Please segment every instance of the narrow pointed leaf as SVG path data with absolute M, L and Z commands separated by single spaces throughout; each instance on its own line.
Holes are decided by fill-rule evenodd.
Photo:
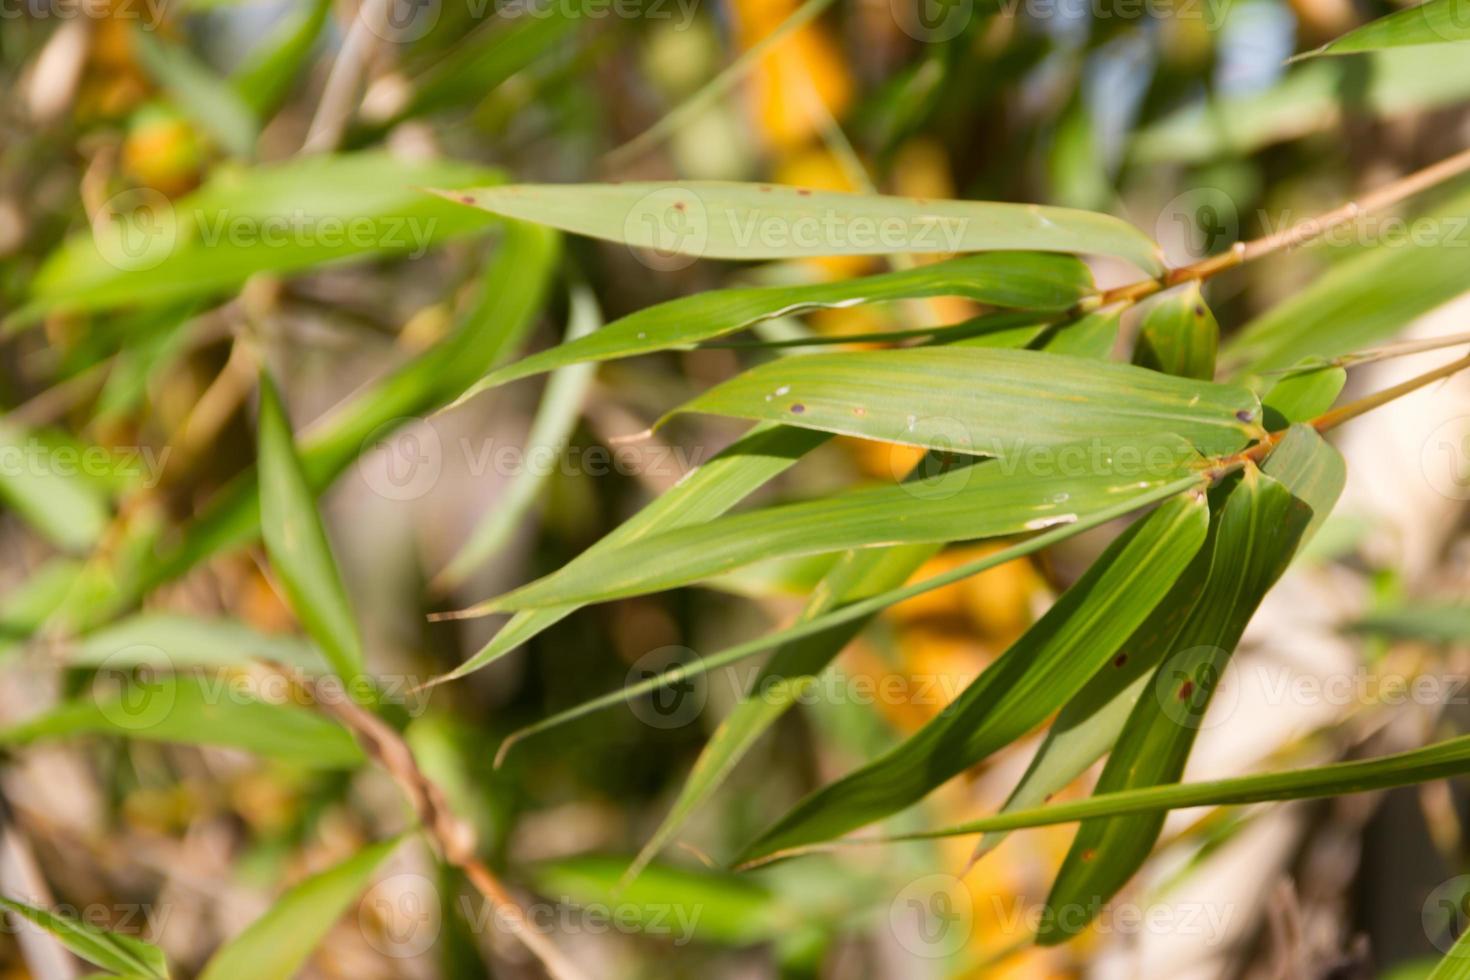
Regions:
M 1062 208 L 990 202 L 928 200 L 713 181 L 688 181 L 677 183 L 510 185 L 444 193 L 448 198 L 508 217 L 538 222 L 569 232 L 654 250 L 661 255 L 748 260 L 848 254 L 866 255 L 970 252 L 1012 250 L 1107 255 L 1127 260 L 1152 275 L 1163 271 L 1158 246 L 1139 230 L 1113 216 Z
M 581 565 L 600 563 L 604 555 L 651 534 L 697 524 L 716 518 L 827 440 L 826 434 L 788 427 L 760 426 L 684 477 L 680 482 L 604 537 L 567 566 L 567 571 Z M 464 676 L 505 655 L 580 608 L 583 603 L 569 603 L 516 613 L 478 653 L 439 680 L 448 680 Z M 468 611 L 466 615 L 488 614 L 489 602 Z
M 1142 367 L 1176 376 L 1201 380 L 1213 380 L 1219 336 L 1218 322 L 1204 301 L 1199 282 L 1194 282 L 1165 294 L 1148 306 L 1139 333 L 1132 362 Z
M 1164 596 L 1204 541 L 1209 520 L 1203 493 L 1177 497 L 1119 537 L 1078 582 L 1064 593 L 1054 606 L 933 721 L 880 758 L 807 798 L 745 850 L 744 860 L 759 859 L 781 851 L 830 839 L 911 806 L 943 783 L 1038 726 L 1109 660 Z
M 230 80 L 231 86 L 259 120 L 267 119 L 285 99 L 305 67 L 331 14 L 331 0 L 308 0 L 305 8 L 292 11 L 282 22 L 246 59 Z
M 0 501 L 55 544 L 69 551 L 85 551 L 95 546 L 107 527 L 111 517 L 107 496 L 100 486 L 79 475 L 76 460 L 65 466 L 56 449 L 35 434 L 8 423 L 0 423 L 0 453 L 12 462 L 0 467 Z
M 171 670 L 192 667 L 243 667 L 269 659 L 315 673 L 329 668 L 320 651 L 296 635 L 262 633 L 235 619 L 196 616 L 160 611 L 145 611 L 80 637 L 61 651 L 61 658 L 69 666 L 103 666 L 114 671 L 142 666 L 157 670 Z
M 780 422 L 825 431 L 961 453 L 1005 457 L 1062 445 L 1161 434 L 1183 436 L 1205 455 L 1228 454 L 1244 447 L 1261 410 L 1256 396 L 1242 387 L 1176 378 L 1136 367 L 1029 350 L 936 347 L 818 354 L 770 361 L 711 389 L 677 410 Z
M 1306 422 L 1326 412 L 1333 406 L 1346 383 L 1347 373 L 1343 367 L 1330 366 L 1291 373 L 1277 381 L 1263 397 L 1264 416 L 1267 428 L 1272 431 L 1287 427 L 1291 423 Z
M 90 964 L 110 970 L 131 980 L 168 980 L 169 970 L 163 952 L 155 946 L 132 937 L 101 929 L 83 921 L 64 917 L 16 900 L 0 897 L 0 907 L 48 932 L 69 950 Z
M 1465 0 L 1429 0 L 1429 2 L 1380 18 L 1350 32 L 1304 56 L 1345 55 L 1398 47 L 1443 44 L 1470 40 L 1470 3 Z
M 992 537 L 1072 523 L 1127 497 L 1169 484 L 1196 471 L 1203 461 L 1178 437 L 1160 437 L 1108 446 L 1064 447 L 1057 459 L 1076 457 L 1076 466 L 1009 466 L 1004 460 L 993 465 L 972 457 L 957 457 L 957 466 L 926 481 L 858 489 L 811 501 L 767 507 L 644 538 L 598 555 L 596 561 L 576 563 L 497 599 L 493 607 L 504 610 L 610 600 L 684 585 L 764 559 L 886 545 L 931 543 Z
M 215 953 L 200 976 L 200 980 L 288 980 L 298 974 L 325 935 L 368 885 L 375 871 L 402 841 L 399 837 L 370 846 L 331 868 L 310 877 L 288 890 L 262 915 Z
M 1342 487 L 1341 459 L 1307 427 L 1296 427 L 1271 458 L 1271 473 L 1248 468 L 1224 504 L 1205 589 L 1129 716 L 1099 780 L 1097 793 L 1177 781 L 1182 774 L 1204 713 L 1239 639 L 1261 600 L 1286 567 L 1300 542 L 1324 520 Z M 1162 815 L 1085 823 L 1079 831 L 1052 888 L 1038 941 L 1045 945 L 1065 941 L 1086 925 L 1090 915 L 1076 913 L 1100 908 L 1124 885 L 1148 856 L 1162 826 Z
M 960 296 L 993 306 L 1060 312 L 1073 306 L 1092 288 L 1091 276 L 1085 265 L 1070 256 L 1004 252 L 969 256 L 853 280 L 786 286 L 747 287 L 708 291 L 648 307 L 617 320 L 589 336 L 546 350 L 494 371 L 464 395 L 464 399 L 491 387 L 570 364 L 627 357 L 721 337 L 763 320 L 814 309 L 840 307 L 918 297 Z
M 164 42 L 151 31 L 140 29 L 132 32 L 131 42 L 141 65 L 191 119 L 232 155 L 244 157 L 251 155 L 261 124 L 254 112 L 231 86 L 200 61 L 182 44 Z
M 1466 931 L 1459 938 L 1443 959 L 1435 967 L 1425 980 L 1465 980 L 1470 977 L 1470 931 Z
M 316 509 L 315 497 L 296 450 L 292 430 L 279 396 L 267 372 L 260 373 L 259 460 L 261 523 L 265 546 L 274 571 L 296 616 L 320 647 L 339 676 L 350 681 L 362 674 L 363 660 L 361 638 L 325 532 Z
M 365 761 L 359 747 L 347 731 L 322 716 L 305 709 L 261 701 L 226 674 L 204 676 L 167 674 L 126 684 L 120 690 L 99 689 L 58 706 L 37 717 L 0 732 L 0 745 L 21 745 L 45 739 L 92 735 L 107 735 L 165 742 L 232 747 L 309 768 L 353 769 Z

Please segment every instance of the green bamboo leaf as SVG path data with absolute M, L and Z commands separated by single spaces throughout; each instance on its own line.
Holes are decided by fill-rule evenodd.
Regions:
M 1145 313 L 1134 352 L 1133 362 L 1142 367 L 1176 376 L 1208 381 L 1214 378 L 1219 329 L 1216 319 L 1204 301 L 1200 283 L 1196 281 L 1167 293 L 1150 304 Z
M 1345 369 L 1335 366 L 1298 369 L 1277 381 L 1263 397 L 1264 416 L 1268 430 L 1276 431 L 1296 422 L 1306 422 L 1328 411 L 1333 405 L 1346 383 L 1347 374 Z
M 29 904 L 0 896 L 0 907 L 48 932 L 70 951 L 89 963 L 104 968 L 131 980 L 167 980 L 170 974 L 163 952 L 154 945 L 129 936 L 101 929 L 83 921 L 59 916 Z
M 993 815 L 939 830 L 893 836 L 885 840 L 927 839 L 987 832 L 1009 831 L 1081 821 L 1161 814 L 1169 810 L 1202 806 L 1229 806 L 1288 800 L 1299 800 L 1379 790 L 1462 776 L 1470 759 L 1470 736 L 1461 736 L 1417 749 L 1374 759 L 1336 763 L 1318 767 L 1190 783 L 1150 786 L 1096 794 L 1086 799 Z
M 1068 256 L 1006 252 L 974 255 L 858 279 L 790 286 L 749 287 L 707 291 L 649 307 L 615 321 L 590 336 L 543 351 L 494 371 L 458 400 L 463 401 L 488 388 L 578 362 L 622 358 L 717 338 L 764 320 L 810 310 L 921 297 L 963 296 L 988 305 L 1060 312 L 1074 306 L 1092 288 L 1091 274 L 1079 260 Z
M 159 611 L 145 611 L 83 636 L 63 647 L 60 658 L 71 667 L 104 667 L 114 670 L 145 667 L 160 671 L 196 667 L 243 667 L 266 660 L 284 663 L 315 674 L 329 669 L 319 650 L 295 635 L 262 633 L 239 621 Z
M 52 542 L 67 551 L 82 552 L 95 547 L 111 520 L 111 508 L 103 487 L 82 473 L 83 450 L 62 459 L 61 447 L 35 433 L 6 422 L 0 422 L 0 501 Z
M 351 769 L 360 766 L 365 759 L 350 733 L 314 711 L 260 701 L 229 674 L 203 676 L 166 674 L 115 684 L 97 684 L 92 693 L 64 703 L 35 718 L 0 732 L 0 745 L 22 745 L 41 740 L 95 734 L 174 743 L 227 746 L 308 768 Z M 120 681 L 118 672 L 107 671 L 108 681 Z
M 1394 237 L 1339 262 L 1309 285 L 1252 321 L 1225 346 L 1224 359 L 1255 372 L 1289 368 L 1306 358 L 1327 359 L 1368 347 L 1390 337 L 1414 319 L 1465 292 L 1464 257 L 1470 234 L 1463 217 L 1470 209 L 1470 193 L 1462 192 L 1415 219 L 1413 235 Z
M 676 410 L 773 421 L 842 434 L 956 452 L 1005 458 L 1060 445 L 1170 433 L 1186 438 L 1204 455 L 1230 454 L 1246 446 L 1261 412 L 1256 396 L 1244 388 L 1177 378 L 1136 367 L 1037 351 L 962 347 L 919 348 L 816 354 L 767 362 L 703 393 Z
M 1194 473 L 1162 486 L 1132 494 L 1106 508 L 1026 538 L 1017 543 L 920 581 L 847 603 L 829 611 L 695 661 L 679 665 L 665 673 L 586 702 L 513 733 L 503 743 L 497 755 L 497 764 L 516 742 L 588 714 L 676 684 L 703 673 L 726 666 L 778 646 L 825 632 L 843 624 L 863 620 L 893 605 L 1038 552 L 1068 538 L 1176 496 L 1205 488 L 1209 480 L 1203 474 Z
M 1352 31 L 1299 58 L 1329 55 L 1345 55 L 1399 47 L 1442 44 L 1470 40 L 1470 4 L 1463 0 L 1429 0 L 1429 2 L 1380 18 Z
M 84 311 L 197 298 L 236 288 L 257 273 L 285 275 L 338 260 L 375 255 L 420 253 L 450 238 L 483 231 L 495 222 L 421 192 L 421 186 L 476 186 L 499 178 L 495 172 L 460 162 L 399 160 L 381 152 L 299 158 L 285 163 L 242 169 L 221 167 L 201 189 L 170 203 L 148 190 L 126 192 L 109 202 L 92 229 L 67 239 L 44 263 L 32 281 L 30 302 L 6 323 L 25 324 L 52 310 Z
M 200 980 L 289 980 L 299 973 L 328 931 L 366 888 L 375 871 L 403 840 L 395 838 L 372 845 L 332 867 L 308 878 L 286 891 L 263 915 L 214 953 L 200 975 Z
M 527 184 L 443 192 L 445 197 L 507 217 L 536 221 L 565 231 L 653 250 L 662 259 L 676 256 L 750 260 L 832 255 L 934 254 L 1010 250 L 1109 255 L 1127 260 L 1152 275 L 1164 271 L 1157 244 L 1132 226 L 1109 215 L 1062 208 L 990 202 L 937 201 L 716 181 L 688 181 L 679 183 L 565 184 Z
M 654 533 L 700 524 L 719 516 L 827 440 L 827 434 L 781 426 L 758 426 L 697 469 L 571 562 L 566 568 L 599 563 L 607 553 Z M 478 653 L 435 682 L 457 679 L 507 654 L 578 609 L 582 603 L 572 603 L 516 613 Z M 489 614 L 492 603 L 482 603 L 464 612 L 465 616 Z
M 184 45 L 163 42 L 150 30 L 138 29 L 131 32 L 132 46 L 144 70 L 164 89 L 183 112 L 230 154 L 241 157 L 251 156 L 259 132 L 260 123 L 254 112 L 228 84 L 194 56 Z
M 230 82 L 238 96 L 260 120 L 267 119 L 287 97 L 315 49 L 331 12 L 331 0 L 308 0 L 308 5 L 287 14 L 278 27 L 248 55 L 245 62 L 233 75 Z
M 1404 640 L 1410 640 L 1443 645 L 1456 645 L 1470 642 L 1470 606 L 1459 604 L 1436 604 L 1411 603 L 1377 610 L 1352 623 L 1350 628 L 1357 632 Z
M 1182 772 L 1205 710 L 1233 650 L 1260 601 L 1286 567 L 1301 540 L 1325 517 L 1342 486 L 1340 460 L 1302 426 L 1292 431 L 1298 435 L 1280 459 L 1272 457 L 1282 482 L 1249 466 L 1225 502 L 1204 592 L 1170 646 L 1170 650 L 1131 712 L 1099 780 L 1097 793 L 1176 781 Z M 1151 850 L 1164 820 L 1158 814 L 1083 824 L 1053 885 L 1037 942 L 1050 945 L 1073 937 L 1137 870 Z
M 259 444 L 258 462 L 261 523 L 265 547 L 273 570 L 296 616 L 320 647 L 338 675 L 349 683 L 361 675 L 364 663 L 361 638 L 327 536 L 316 509 L 315 495 L 297 453 L 289 420 L 269 373 L 263 370 L 260 375 Z
M 489 608 L 502 611 L 564 604 L 598 602 L 681 586 L 764 559 L 886 545 L 932 543 L 1000 536 L 1073 523 L 1129 495 L 1164 486 L 1198 471 L 1202 461 L 1182 438 L 1166 436 L 1119 441 L 1115 446 L 1078 445 L 1013 466 L 1004 460 L 990 465 L 974 457 L 957 457 L 954 467 L 924 481 L 856 489 L 820 499 L 763 508 L 649 536 L 597 555 L 598 560 L 576 563 L 493 601 Z
M 438 585 L 455 586 L 503 547 L 534 502 L 538 492 L 549 475 L 549 469 L 527 468 L 520 472 L 478 524 L 438 577 Z M 582 405 L 595 371 L 591 364 L 571 364 L 557 370 L 548 383 L 525 443 L 526 457 L 545 452 L 554 458 L 561 455 L 581 414 Z M 591 291 L 582 286 L 572 291 L 566 347 L 591 334 L 601 326 L 601 312 Z
M 1108 358 L 1117 343 L 1123 306 L 1119 305 L 1094 311 L 1076 319 L 1047 328 L 1037 342 L 1027 345 L 1036 349 L 1042 349 L 1057 354 L 1102 360 Z
M 1117 538 L 1079 581 L 1061 596 L 1055 605 L 933 721 L 885 755 L 808 797 L 747 848 L 741 860 L 756 860 L 787 850 L 833 838 L 913 805 L 943 783 L 1039 725 L 1101 669 L 1167 593 L 1204 541 L 1210 518 L 1203 492 L 1175 498 Z

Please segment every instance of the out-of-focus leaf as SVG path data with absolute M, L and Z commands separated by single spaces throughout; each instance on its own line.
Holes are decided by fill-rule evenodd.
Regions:
M 131 980 L 168 980 L 169 969 L 163 952 L 153 945 L 129 936 L 101 929 L 83 921 L 55 915 L 43 909 L 8 898 L 0 897 L 0 907 L 48 932 L 69 950 L 89 963 L 112 971 Z
M 1334 366 L 1303 370 L 1287 375 L 1275 383 L 1263 398 L 1263 407 L 1267 428 L 1271 431 L 1277 431 L 1293 423 L 1309 421 L 1330 410 L 1347 381 L 1346 369 Z
M 627 357 L 712 339 L 749 326 L 761 320 L 821 308 L 844 308 L 866 303 L 935 296 L 963 296 L 988 305 L 1060 312 L 1076 304 L 1093 286 L 1087 267 L 1074 257 L 1033 253 L 986 253 L 858 279 L 793 286 L 747 287 L 703 292 L 639 310 L 582 339 L 566 343 L 498 369 L 468 391 L 461 401 L 492 387 L 569 364 Z
M 926 347 L 920 348 L 816 354 L 767 362 L 703 393 L 676 410 L 773 421 L 842 434 L 954 452 L 1025 460 L 1030 454 L 1049 455 L 1053 447 L 1091 442 L 1102 444 L 1160 434 L 1181 435 L 1205 455 L 1229 454 L 1245 447 L 1261 410 L 1256 396 L 1245 388 L 1172 377 L 1140 368 L 1030 350 Z
M 1337 264 L 1310 284 L 1251 322 L 1225 346 L 1225 360 L 1255 371 L 1290 368 L 1305 358 L 1331 358 L 1369 346 L 1392 335 L 1419 316 L 1467 291 L 1465 256 L 1470 234 L 1463 217 L 1470 208 L 1470 194 L 1461 193 L 1415 220 L 1416 234 L 1389 240 Z
M 537 226 L 514 223 L 506 227 L 502 243 L 487 268 L 480 299 L 463 318 L 455 334 L 381 380 L 366 387 L 315 426 L 303 440 L 302 462 L 313 492 L 320 492 L 356 458 L 407 420 L 431 412 L 453 398 L 520 343 L 534 322 L 559 254 L 559 237 Z M 109 575 L 107 594 L 89 596 L 86 605 L 69 605 L 58 614 L 61 622 L 75 629 L 98 624 L 153 588 L 187 571 L 196 563 L 224 549 L 244 545 L 259 533 L 258 475 L 248 470 L 227 487 L 196 521 L 186 527 L 181 539 L 153 552 L 151 542 L 141 541 L 151 552 L 140 569 Z
M 744 946 L 773 939 L 790 928 L 792 910 L 767 889 L 747 876 L 658 865 L 650 867 L 638 882 L 623 885 L 618 881 L 626 860 L 613 857 L 583 856 L 539 864 L 530 871 L 538 891 L 549 897 L 575 904 L 611 906 L 625 911 L 647 935 L 685 944 L 693 938 L 724 945 Z
M 1381 609 L 1368 614 L 1351 624 L 1351 629 L 1357 632 L 1399 639 L 1447 645 L 1470 643 L 1470 605 L 1452 604 L 1421 604 L 1415 603 Z
M 439 584 L 450 586 L 457 584 L 502 548 L 530 509 L 550 473 L 549 468 L 527 467 L 520 471 L 497 499 L 438 577 Z M 582 404 L 595 370 L 591 364 L 573 364 L 557 370 L 548 382 L 524 445 L 526 459 L 561 457 L 581 412 Z M 598 329 L 601 324 L 601 313 L 594 296 L 588 289 L 579 287 L 572 294 L 566 346 Z
M 269 373 L 260 372 L 259 445 L 258 461 L 261 528 L 271 566 L 289 601 L 291 608 L 341 678 L 354 681 L 363 671 L 362 641 L 331 548 L 316 509 L 315 495 L 297 453 L 290 423 Z
M 1135 347 L 1133 362 L 1142 367 L 1176 376 L 1204 380 L 1213 380 L 1220 328 L 1204 300 L 1198 281 L 1171 291 L 1154 301 L 1147 308 Z
M 1120 441 L 1112 447 L 1083 446 L 1088 463 L 1065 472 L 1028 467 L 1014 469 L 965 457 L 954 468 L 923 481 L 858 489 L 815 500 L 759 509 L 645 537 L 600 554 L 595 561 L 578 562 L 491 602 L 491 609 L 509 610 L 601 601 L 677 587 L 763 559 L 885 545 L 932 543 L 999 536 L 1070 524 L 1125 498 L 1181 480 L 1196 470 L 1201 459 L 1177 436 Z
M 151 31 L 139 29 L 132 32 L 132 42 L 140 63 L 190 118 L 217 141 L 220 146 L 234 156 L 247 157 L 251 155 L 259 130 L 259 121 L 250 106 L 246 104 L 232 87 L 196 58 L 182 45 L 162 41 Z
M 1431 0 L 1425 3 L 1375 20 L 1330 42 L 1302 57 L 1352 54 L 1406 46 L 1434 45 L 1470 40 L 1470 7 L 1465 0 Z
M 46 739 L 98 734 L 176 743 L 233 747 L 307 768 L 356 769 L 365 759 L 350 733 L 313 711 L 260 701 L 233 677 L 224 673 L 210 676 L 168 674 L 129 683 L 99 685 L 92 693 L 62 704 L 44 714 L 0 732 L 0 745 L 20 745 Z
M 1335 466 L 1325 444 L 1305 442 L 1293 447 L 1277 466 L 1282 482 L 1248 466 L 1224 505 L 1205 589 L 1128 718 L 1099 779 L 1096 793 L 1175 782 L 1182 773 L 1205 711 L 1241 634 L 1267 591 L 1285 569 L 1312 520 L 1326 519 L 1292 491 L 1321 502 Z M 1160 814 L 1083 823 L 1052 888 L 1037 940 L 1049 946 L 1074 936 L 1139 868 L 1150 852 L 1164 821 Z
M 328 668 L 321 652 L 295 635 L 262 633 L 239 621 L 159 611 L 146 611 L 85 635 L 63 649 L 60 657 L 69 666 L 105 667 L 113 671 L 145 666 L 154 670 L 181 669 L 191 667 L 243 667 L 262 660 L 278 661 L 316 674 Z
M 170 203 L 147 189 L 123 194 L 99 216 L 93 229 L 71 237 L 49 256 L 32 281 L 31 301 L 13 319 L 23 324 L 52 309 L 93 310 L 139 303 L 160 303 L 226 291 L 258 273 L 284 275 L 337 260 L 383 254 L 417 255 L 449 238 L 485 230 L 495 222 L 421 192 L 422 186 L 469 186 L 499 179 L 495 172 L 461 162 L 401 160 L 377 152 L 346 155 L 306 157 L 268 166 L 220 169 L 200 190 Z
M 231 78 L 231 83 L 238 96 L 259 119 L 266 119 L 287 97 L 315 48 L 331 12 L 331 0 L 308 0 L 305 8 L 290 12 L 276 29 L 250 53 L 245 62 Z
M 300 882 L 277 899 L 265 913 L 213 954 L 200 976 L 200 980 L 288 980 L 297 975 L 329 930 L 367 886 L 375 871 L 402 841 L 398 837 L 369 846 L 349 858 Z
M 1203 544 L 1210 519 L 1203 492 L 1175 498 L 1122 534 L 1055 605 L 933 721 L 882 757 L 808 797 L 747 848 L 743 860 L 755 860 L 789 849 L 830 839 L 911 806 L 944 782 L 1035 728 L 1087 682 L 1146 619 Z
M 745 260 L 839 255 L 932 254 L 1010 250 L 1109 255 L 1127 260 L 1152 275 L 1164 268 L 1157 245 L 1134 227 L 1112 216 L 1062 208 L 989 202 L 939 201 L 714 181 L 688 181 L 679 183 L 515 185 L 443 192 L 445 197 L 505 216 L 538 222 L 570 232 L 653 250 L 658 254 Z
M 1466 980 L 1470 975 L 1470 930 L 1459 937 L 1454 945 L 1428 976 L 1426 980 Z
M 1268 90 L 1230 96 L 1181 110 L 1138 132 L 1132 147 L 1133 158 L 1139 163 L 1196 162 L 1226 155 L 1245 155 L 1267 145 L 1331 129 L 1342 119 L 1344 96 L 1342 64 L 1320 61 L 1298 66 Z M 1365 55 L 1367 84 L 1362 107 L 1378 117 L 1391 117 L 1403 112 L 1455 104 L 1470 95 L 1470 64 L 1456 45 L 1446 45 L 1402 50 L 1387 50 Z
M 684 477 L 679 483 L 619 526 L 564 568 L 565 572 L 581 565 L 598 564 L 603 556 L 651 534 L 699 524 L 714 519 L 827 440 L 826 434 L 780 426 L 760 426 Z M 572 603 L 516 613 L 484 648 L 442 679 L 459 678 L 499 658 L 577 610 L 583 603 Z M 489 613 L 492 603 L 483 603 L 468 611 L 471 615 Z
M 56 545 L 70 551 L 86 551 L 95 546 L 111 520 L 111 512 L 106 494 L 96 479 L 88 477 L 89 459 L 96 463 L 111 455 L 99 447 L 62 447 L 9 423 L 0 423 L 0 500 Z
M 117 354 L 95 406 L 93 423 L 103 424 L 115 421 L 135 408 L 147 394 L 149 384 L 167 370 L 188 340 L 198 307 L 197 303 L 183 303 L 159 309 L 143 311 L 139 316 L 144 329 L 129 332 L 129 342 Z

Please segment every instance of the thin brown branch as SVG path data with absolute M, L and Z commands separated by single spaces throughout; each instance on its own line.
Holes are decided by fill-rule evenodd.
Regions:
M 377 715 L 337 690 L 325 690 L 319 682 L 281 663 L 271 664 L 311 696 L 312 704 L 351 731 L 368 756 L 388 774 L 413 806 L 422 827 L 445 861 L 462 871 L 468 880 L 510 926 L 513 934 L 531 954 L 535 956 L 555 980 L 585 980 L 585 975 L 542 932 L 538 932 L 517 900 L 476 856 L 475 831 L 449 808 L 442 790 L 423 773 L 406 741 Z
M 1108 290 L 1101 294 L 1098 305 L 1120 302 L 1133 302 L 1173 286 L 1192 281 L 1204 281 L 1225 270 L 1279 251 L 1300 247 L 1343 225 L 1370 213 L 1384 209 L 1460 175 L 1470 172 L 1470 149 L 1467 149 L 1315 217 L 1297 223 L 1281 231 L 1247 242 L 1238 242 L 1229 251 L 1168 271 L 1160 277 L 1141 280 Z

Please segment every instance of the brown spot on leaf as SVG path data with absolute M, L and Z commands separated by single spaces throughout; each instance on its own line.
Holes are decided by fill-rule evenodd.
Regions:
M 810 189 L 804 188 L 797 189 L 797 194 L 800 196 L 810 196 L 812 193 Z
M 1095 859 L 1097 853 L 1095 849 L 1088 848 L 1082 851 L 1080 855 L 1081 860 L 1085 862 L 1090 862 Z
M 1115 667 L 1120 668 L 1126 664 L 1129 656 L 1125 653 L 1121 653 L 1115 657 L 1113 663 Z
M 1249 422 L 1252 420 L 1253 416 L 1252 412 L 1248 410 L 1238 410 L 1236 414 L 1237 419 L 1242 422 Z
M 1178 697 L 1179 701 L 1188 701 L 1194 692 L 1194 681 L 1186 680 L 1181 686 L 1179 690 Z
M 790 411 L 795 414 L 802 414 L 805 410 L 805 406 L 801 403 L 793 403 L 790 407 Z
M 461 195 L 460 200 L 463 204 L 473 205 L 476 203 L 476 199 L 470 195 Z

